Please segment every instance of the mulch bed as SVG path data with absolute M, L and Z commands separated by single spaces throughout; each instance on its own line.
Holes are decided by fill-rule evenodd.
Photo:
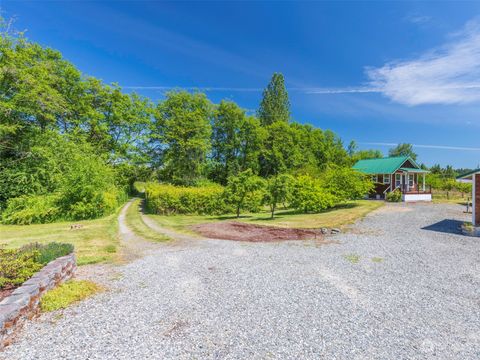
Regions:
M 253 242 L 268 242 L 292 240 L 302 240 L 313 239 L 320 240 L 325 243 L 329 243 L 332 241 L 327 241 L 319 229 L 309 229 L 287 228 L 250 224 L 233 221 L 222 221 L 224 222 L 208 223 L 196 225 L 190 227 L 195 231 L 204 236 L 209 238 Z

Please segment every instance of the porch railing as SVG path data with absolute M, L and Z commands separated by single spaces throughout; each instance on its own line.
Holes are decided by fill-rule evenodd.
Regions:
M 400 184 L 402 185 L 395 187 L 398 189 L 404 194 L 431 194 L 432 190 L 431 185 L 427 185 L 425 186 L 425 190 L 417 184 L 414 185 L 416 186 L 409 186 L 406 184 Z

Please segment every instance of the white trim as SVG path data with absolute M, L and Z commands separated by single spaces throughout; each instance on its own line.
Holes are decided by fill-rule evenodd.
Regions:
M 390 174 L 383 174 L 383 184 L 391 184 L 391 179 Z M 388 179 L 388 182 L 384 181 Z
M 422 201 L 431 202 L 432 200 L 431 194 L 403 194 L 402 196 L 402 200 L 405 202 L 415 202 Z

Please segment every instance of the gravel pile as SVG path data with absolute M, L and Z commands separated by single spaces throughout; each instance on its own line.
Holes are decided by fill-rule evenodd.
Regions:
M 480 241 L 457 234 L 459 222 L 467 219 L 458 205 L 388 205 L 370 215 L 347 232 L 333 237 L 338 243 L 318 245 L 314 240 L 277 243 L 254 243 L 214 240 L 199 240 L 159 246 L 147 256 L 117 269 L 123 275 L 110 283 L 111 291 L 85 301 L 65 311 L 62 317 L 50 314 L 28 324 L 17 342 L 0 355 L 7 359 L 306 359 L 472 359 L 480 359 Z

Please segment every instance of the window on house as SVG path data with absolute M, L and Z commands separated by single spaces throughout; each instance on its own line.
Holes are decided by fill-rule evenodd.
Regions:
M 372 177 L 372 181 L 375 183 L 379 182 L 378 181 L 378 176 L 377 175 L 373 175 Z
M 386 184 L 390 184 L 391 180 L 390 182 L 390 174 L 384 174 L 383 177 L 383 183 Z
M 401 174 L 397 173 L 396 175 L 395 173 L 395 185 L 396 187 L 400 187 L 401 185 Z
M 409 174 L 408 177 L 409 182 L 409 186 L 412 187 L 414 184 L 414 174 Z

